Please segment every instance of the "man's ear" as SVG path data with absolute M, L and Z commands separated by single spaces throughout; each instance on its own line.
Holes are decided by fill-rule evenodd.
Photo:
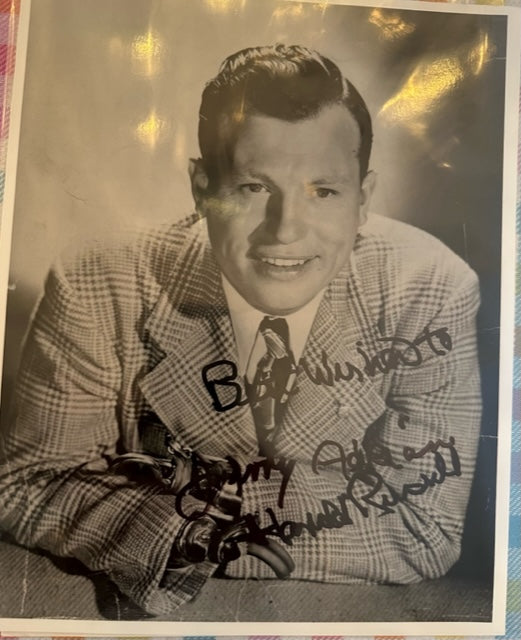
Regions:
M 193 197 L 195 202 L 196 210 L 199 210 L 207 194 L 208 184 L 209 182 L 207 174 L 203 166 L 202 159 L 198 158 L 199 159 L 190 158 L 188 170 L 191 183 Z
M 373 171 L 369 171 L 364 178 L 361 185 L 360 192 L 359 227 L 366 223 L 372 194 L 376 185 L 376 173 Z

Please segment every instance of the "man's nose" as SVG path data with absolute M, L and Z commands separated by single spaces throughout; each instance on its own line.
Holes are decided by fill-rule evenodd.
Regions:
M 268 205 L 266 215 L 267 228 L 275 241 L 281 244 L 290 244 L 302 238 L 306 234 L 305 211 L 305 204 L 296 193 L 282 194 L 284 193 L 272 193 L 268 201 Z

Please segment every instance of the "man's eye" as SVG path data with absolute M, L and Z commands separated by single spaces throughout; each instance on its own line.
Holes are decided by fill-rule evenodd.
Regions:
M 241 190 L 246 192 L 255 193 L 259 193 L 268 192 L 268 189 L 264 184 L 260 183 L 248 183 L 241 185 Z
M 328 188 L 327 188 L 320 187 L 315 189 L 315 195 L 319 198 L 326 198 L 338 195 L 338 191 Z

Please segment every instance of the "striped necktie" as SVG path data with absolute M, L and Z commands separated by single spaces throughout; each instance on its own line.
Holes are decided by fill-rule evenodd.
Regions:
M 267 316 L 260 322 L 259 331 L 264 339 L 266 346 L 266 353 L 259 361 L 253 382 L 249 387 L 249 396 L 259 444 L 259 453 L 263 456 L 274 455 L 274 440 L 278 432 L 287 400 L 296 377 L 296 367 L 293 355 L 289 346 L 289 332 L 287 322 L 284 318 L 275 318 Z

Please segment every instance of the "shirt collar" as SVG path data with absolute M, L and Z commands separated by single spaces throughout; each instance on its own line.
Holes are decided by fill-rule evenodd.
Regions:
M 251 353 L 256 361 L 262 357 L 262 352 L 257 359 L 257 354 L 252 354 L 261 320 L 267 315 L 251 306 L 236 290 L 222 274 L 223 287 L 230 314 L 237 347 L 239 363 L 239 371 L 243 376 L 246 372 Z M 297 364 L 302 355 L 317 311 L 323 296 L 324 290 L 321 290 L 315 297 L 302 308 L 291 314 L 284 316 L 288 324 L 291 349 Z

